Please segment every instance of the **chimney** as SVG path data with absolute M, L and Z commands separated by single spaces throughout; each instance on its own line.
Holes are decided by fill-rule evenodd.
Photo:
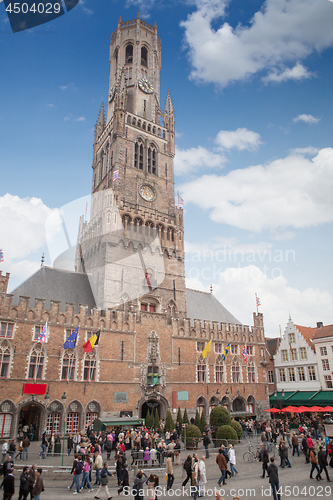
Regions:
M 323 327 L 323 322 L 317 322 L 317 329 L 319 329 Z

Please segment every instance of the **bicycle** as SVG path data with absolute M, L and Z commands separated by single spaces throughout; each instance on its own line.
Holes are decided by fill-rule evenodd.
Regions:
M 247 463 L 251 463 L 255 460 L 259 460 L 260 456 L 260 450 L 258 447 L 256 453 L 253 452 L 253 447 L 249 442 L 249 450 L 243 454 L 243 460 Z

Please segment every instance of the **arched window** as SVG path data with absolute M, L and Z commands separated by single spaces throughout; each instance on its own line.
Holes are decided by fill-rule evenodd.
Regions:
M 175 313 L 176 309 L 175 304 L 172 302 L 170 302 L 167 307 L 167 324 L 171 324 L 172 322 L 172 318 L 176 317 L 175 316 Z
M 218 356 L 215 366 L 215 382 L 218 383 L 223 383 L 224 381 L 224 366 L 221 359 L 221 356 Z
M 205 360 L 203 359 L 199 359 L 197 362 L 197 382 L 206 382 L 207 378 L 207 365 Z
M 10 344 L 6 341 L 2 341 L 0 345 L 0 378 L 8 378 L 9 372 L 10 363 L 11 355 L 11 349 Z
M 80 419 L 80 414 L 77 412 L 72 411 L 67 414 L 66 425 L 66 434 L 75 434 L 79 431 Z
M 253 361 L 252 361 L 248 364 L 247 369 L 247 371 L 248 383 L 255 383 L 255 367 Z
M 164 238 L 164 226 L 162 224 L 158 224 L 156 227 L 158 234 L 161 240 L 162 239 Z
M 89 425 L 90 426 L 92 427 L 93 425 L 94 419 L 95 421 L 98 417 L 99 416 L 97 412 L 87 412 L 85 418 L 85 429 L 87 429 Z
M 145 66 L 146 68 L 148 65 L 148 52 L 147 48 L 143 46 L 142 48 L 141 46 L 141 65 Z
M 45 356 L 43 345 L 39 343 L 32 348 L 29 359 L 28 375 L 28 379 L 43 379 L 43 376 Z
M 151 221 L 147 221 L 145 225 L 145 232 L 146 236 L 150 236 L 153 235 L 153 231 L 154 225 Z
M 11 433 L 11 428 L 13 416 L 11 413 L 4 412 L 6 413 L 0 413 L 0 438 L 9 438 Z
M 126 231 L 130 226 L 131 221 L 131 217 L 129 215 L 125 214 L 124 216 L 123 214 L 122 220 L 123 226 Z
M 239 383 L 240 381 L 240 367 L 238 361 L 234 361 L 232 365 L 232 371 L 231 375 L 232 383 Z
M 53 412 L 48 414 L 47 419 L 46 430 L 46 434 L 50 435 L 53 434 L 60 434 L 60 420 L 61 416 L 59 412 Z
M 76 358 L 74 351 L 73 353 L 73 349 L 69 349 L 64 352 L 62 363 L 61 380 L 67 380 L 67 381 L 76 379 L 75 378 Z
M 173 242 L 174 240 L 174 232 L 173 228 L 170 228 L 170 226 L 167 230 L 167 238 L 168 240 Z
M 134 232 L 136 232 L 141 233 L 142 231 L 142 227 L 143 223 L 142 219 L 138 218 L 135 218 L 134 221 Z
M 139 141 L 135 143 L 135 151 L 134 164 L 135 168 L 137 168 L 141 170 L 143 170 L 143 145 L 141 141 L 139 143 Z
M 157 173 L 157 153 L 156 149 L 154 145 L 150 145 L 148 148 L 147 164 L 147 168 L 148 172 L 153 174 L 156 175 Z
M 133 61 L 133 46 L 130 42 L 129 44 L 127 44 L 125 51 L 125 64 L 131 64 Z
M 96 371 L 97 365 L 95 353 L 86 353 L 84 358 L 84 362 L 83 379 L 85 381 L 91 382 L 96 380 Z

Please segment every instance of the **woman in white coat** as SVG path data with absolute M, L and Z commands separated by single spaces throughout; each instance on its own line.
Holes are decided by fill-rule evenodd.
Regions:
M 198 469 L 199 469 L 199 473 L 198 488 L 199 492 L 198 496 L 202 497 L 204 496 L 205 484 L 207 483 L 206 472 L 206 467 L 205 463 L 206 457 L 202 456 L 199 462 Z
M 232 477 L 233 476 L 238 474 L 238 471 L 235 466 L 236 464 L 236 460 L 235 451 L 232 444 L 230 444 L 229 447 L 228 453 L 230 465 Z

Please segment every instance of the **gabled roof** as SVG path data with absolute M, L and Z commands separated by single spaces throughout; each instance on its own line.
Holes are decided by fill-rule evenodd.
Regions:
M 265 338 L 267 348 L 271 356 L 274 356 L 278 350 L 280 343 L 281 339 L 278 337 L 276 338 Z
M 295 326 L 299 332 L 303 337 L 306 341 L 313 351 L 315 351 L 315 349 L 314 345 L 312 341 L 317 330 L 316 328 L 306 327 L 298 325 L 295 325 Z
M 192 320 L 196 319 L 201 320 L 221 322 L 241 325 L 241 322 L 236 318 L 216 299 L 212 293 L 203 292 L 191 289 L 186 289 L 187 313 L 187 317 Z
M 326 325 L 328 326 L 323 326 L 319 328 L 317 328 L 315 334 L 313 338 L 316 339 L 324 338 L 329 337 L 333 337 L 333 325 Z
M 79 312 L 79 304 L 86 305 L 91 309 L 95 306 L 95 300 L 91 290 L 89 280 L 86 274 L 57 269 L 45 266 L 41 268 L 20 285 L 12 292 L 13 298 L 13 306 L 18 305 L 20 296 L 30 297 L 29 304 L 31 308 L 35 307 L 35 298 L 45 299 L 45 310 L 50 309 L 50 300 L 60 301 L 60 311 L 66 311 L 66 302 L 70 302 L 75 304 L 75 312 Z

